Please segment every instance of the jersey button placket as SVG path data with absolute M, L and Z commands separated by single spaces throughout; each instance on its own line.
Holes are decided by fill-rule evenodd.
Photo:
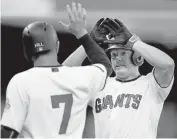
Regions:
M 109 111 L 108 118 L 108 128 L 109 126 L 108 130 L 109 130 L 108 134 L 108 138 L 110 138 L 110 133 L 111 129 L 112 125 L 111 127 L 112 123 L 112 113 L 113 109 L 109 109 L 108 113 Z
M 117 128 L 112 125 L 115 125 L 115 121 L 116 123 L 115 118 L 116 112 L 114 108 L 112 109 L 111 110 L 109 117 L 109 138 L 113 138 L 111 134 L 112 128 L 112 127 Z

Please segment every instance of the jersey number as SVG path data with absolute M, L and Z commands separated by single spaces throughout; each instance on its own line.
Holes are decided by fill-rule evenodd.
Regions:
M 60 128 L 59 134 L 65 134 L 66 132 L 66 131 L 70 117 L 71 113 L 71 110 L 73 102 L 73 98 L 72 94 L 66 94 L 62 95 L 55 95 L 51 96 L 52 108 L 60 108 L 59 104 L 61 103 L 65 103 L 64 113 L 63 115 L 62 122 Z

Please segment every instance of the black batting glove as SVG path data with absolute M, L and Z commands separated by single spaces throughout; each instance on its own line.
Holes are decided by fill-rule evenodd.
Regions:
M 140 40 L 138 36 L 134 35 L 131 33 L 130 32 L 125 26 L 122 22 L 117 19 L 113 19 L 107 18 L 106 19 L 103 24 L 104 28 L 108 30 L 109 30 L 109 37 L 108 39 L 110 40 L 105 40 L 104 43 L 109 44 L 121 44 L 125 46 L 125 47 L 129 47 L 132 48 L 134 43 L 138 40 Z
M 91 38 L 99 45 L 102 45 L 103 44 L 106 39 L 107 41 L 106 35 L 108 34 L 108 30 L 107 29 L 103 27 L 103 22 L 104 24 L 105 20 L 106 19 L 102 18 L 98 21 L 97 22 L 92 30 L 90 34 Z

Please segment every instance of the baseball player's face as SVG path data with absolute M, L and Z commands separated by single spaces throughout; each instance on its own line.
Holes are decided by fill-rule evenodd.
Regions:
M 111 56 L 112 67 L 116 74 L 116 76 L 121 76 L 121 77 L 125 76 L 126 77 L 130 75 L 131 73 L 132 75 L 132 71 L 135 71 L 132 69 L 136 67 L 133 64 L 131 60 L 132 51 L 130 50 L 121 49 L 119 48 L 120 49 L 115 49 L 111 50 L 110 54 Z

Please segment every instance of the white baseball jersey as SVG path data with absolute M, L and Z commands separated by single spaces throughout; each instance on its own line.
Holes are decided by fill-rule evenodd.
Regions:
M 1 122 L 1 124 L 10 127 L 15 130 L 19 132 L 19 137 L 24 137 L 28 138 L 35 137 L 68 137 L 81 138 L 85 124 L 86 110 L 88 102 L 92 94 L 89 93 L 100 91 L 103 89 L 107 75 L 106 69 L 103 65 L 99 64 L 94 64 L 96 65 L 81 67 L 35 67 L 23 72 L 16 75 L 12 78 L 7 88 L 7 98 L 6 105 Z
M 142 138 L 146 137 L 155 138 L 157 133 L 157 129 L 158 123 L 163 106 L 165 100 L 171 90 L 174 79 L 174 76 L 170 84 L 167 88 L 161 88 L 154 78 L 153 71 L 145 76 L 142 76 L 134 80 L 127 82 L 122 82 L 118 81 L 114 78 L 108 78 L 104 90 L 98 93 L 94 97 L 92 101 L 93 110 L 95 121 L 95 133 L 97 138 Z

